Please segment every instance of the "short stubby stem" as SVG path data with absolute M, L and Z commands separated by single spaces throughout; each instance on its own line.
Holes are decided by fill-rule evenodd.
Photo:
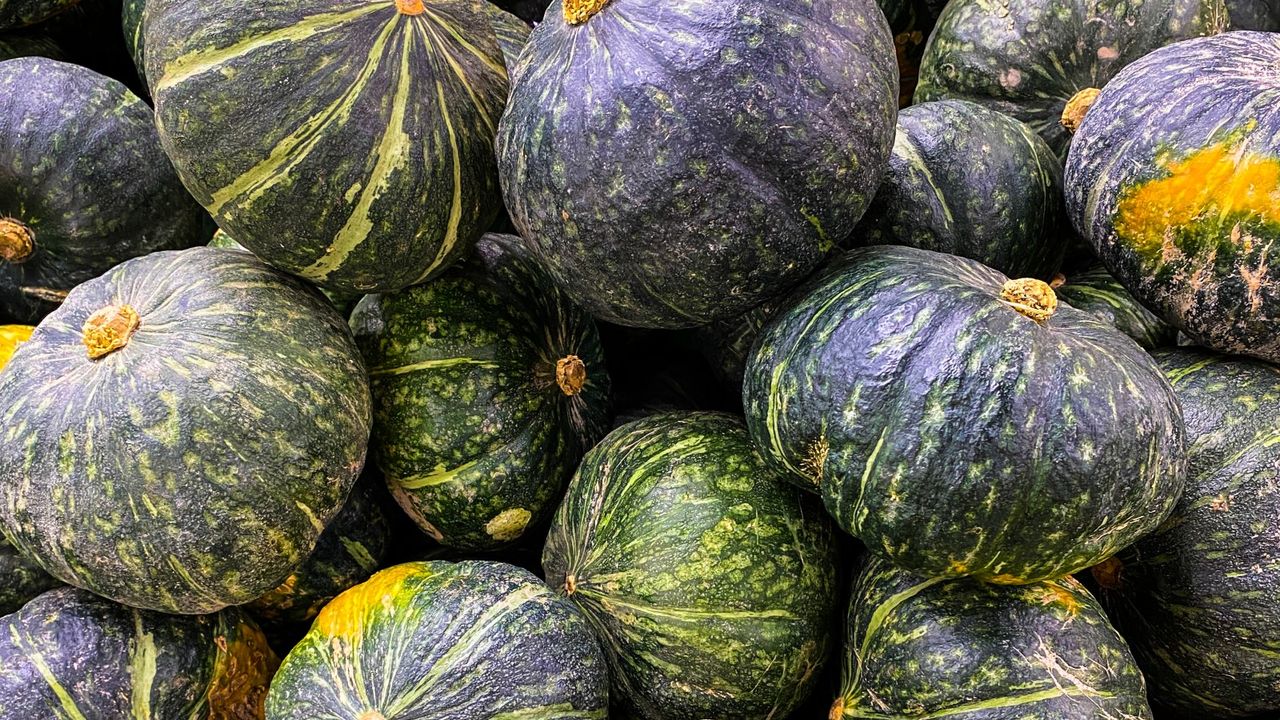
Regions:
M 833 704 L 829 713 L 829 720 L 840 720 L 843 718 L 846 702 L 844 697 L 838 697 Z
M 577 580 L 575 574 L 568 574 L 565 578 L 563 585 L 563 588 L 566 596 L 572 596 L 577 590 Z
M 425 11 L 423 0 L 396 0 L 396 4 L 398 11 L 402 14 L 409 16 L 415 16 L 423 14 Z
M 1048 321 L 1057 310 L 1058 303 L 1056 295 L 1048 283 L 1034 278 L 1024 278 L 1005 281 L 999 298 L 1017 312 L 1039 323 Z
M 1099 96 L 1100 90 L 1096 88 L 1087 88 L 1078 92 L 1067 102 L 1060 119 L 1060 124 L 1069 132 L 1073 134 L 1077 131 L 1089 111 Z
M 2 218 L 0 222 L 0 259 L 15 264 L 22 263 L 31 257 L 35 250 L 34 235 L 30 228 L 20 221 L 13 218 Z
M 141 321 L 137 312 L 132 306 L 127 305 L 112 305 L 102 308 L 87 319 L 82 328 L 82 341 L 87 349 L 88 357 L 94 361 L 126 346 L 138 328 Z
M 558 360 L 556 367 L 556 382 L 565 395 L 572 397 L 580 394 L 587 380 L 586 366 L 577 355 L 568 355 Z
M 610 0 L 563 0 L 563 16 L 566 23 L 570 25 L 578 25 L 586 22 L 606 6 Z

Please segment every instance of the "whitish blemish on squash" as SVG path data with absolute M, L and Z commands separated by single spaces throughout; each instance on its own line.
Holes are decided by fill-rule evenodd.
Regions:
M 1056 311 L 1058 303 L 1055 293 L 1048 283 L 1034 278 L 1023 278 L 1005 281 L 1001 291 L 1000 299 L 1019 313 L 1039 323 L 1047 321 Z
M 107 306 L 97 311 L 87 319 L 82 327 L 82 342 L 86 346 L 88 357 L 94 361 L 126 346 L 140 325 L 140 319 L 136 310 L 128 304 Z
M 531 513 L 525 508 L 512 508 L 503 511 L 491 519 L 485 526 L 486 533 L 495 540 L 502 542 L 514 540 L 523 534 L 531 518 Z
M 368 580 L 341 593 L 321 611 L 313 626 L 315 630 L 331 638 L 355 638 L 362 630 L 366 614 L 378 607 L 389 610 L 393 607 L 407 580 L 411 577 L 425 572 L 421 564 L 407 563 L 389 568 L 375 574 Z
M 578 25 L 586 22 L 608 4 L 609 0 L 563 0 L 563 15 L 566 23 L 570 25 Z
M 214 639 L 219 651 L 215 664 L 213 677 L 207 694 L 210 720 L 244 720 L 264 717 L 266 695 L 272 678 L 280 664 L 261 630 L 255 625 L 241 621 L 229 636 L 220 635 Z
M 1060 118 L 1060 124 L 1069 132 L 1075 134 L 1088 112 L 1096 101 L 1100 93 L 1098 88 L 1086 88 L 1074 94 L 1067 103 Z
M 580 394 L 587 380 L 587 373 L 585 363 L 576 355 L 569 355 L 558 360 L 556 367 L 556 382 L 564 394 L 571 397 Z
M 18 264 L 30 258 L 34 251 L 34 234 L 25 224 L 13 218 L 0 218 L 0 258 L 7 262 Z
M 425 11 L 424 3 L 420 0 L 396 0 L 396 4 L 398 11 L 402 14 L 410 16 L 422 15 Z
M 999 81 L 1002 87 L 1012 90 L 1021 84 L 1022 80 L 1022 74 L 1017 68 L 1010 68 L 1000 73 L 999 77 Z

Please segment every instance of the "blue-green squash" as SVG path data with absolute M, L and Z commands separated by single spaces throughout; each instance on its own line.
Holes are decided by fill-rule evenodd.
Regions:
M 147 76 L 162 142 L 186 186 L 226 232 L 268 263 L 335 291 L 388 292 L 427 280 L 461 257 L 502 209 L 492 142 L 508 89 L 503 55 L 482 8 L 473 0 L 323 0 L 301 4 L 289 2 L 246 3 L 241 0 L 147 0 L 144 22 Z
M 1184 409 L 1189 443 L 1190 469 L 1187 490 L 1172 514 L 1154 533 L 1093 570 L 1105 606 L 1130 643 L 1150 685 L 1152 703 L 1172 718 L 1260 718 L 1280 715 L 1280 610 L 1280 534 L 1276 526 L 1280 503 L 1275 483 L 1280 454 L 1274 442 L 1280 427 L 1280 371 L 1266 363 L 1212 354 L 1202 350 L 1179 349 L 1156 352 L 1156 361 L 1168 375 Z
M 442 544 L 463 549 L 493 548 L 514 540 L 553 512 L 581 455 L 603 434 L 608 422 L 609 379 L 594 321 L 562 292 L 515 236 L 484 235 L 469 258 L 433 282 L 393 293 L 366 296 L 352 313 L 351 326 L 369 369 L 374 403 L 373 456 L 398 502 L 423 530 Z
M 196 720 L 261 720 L 269 681 L 279 662 L 258 627 L 241 611 L 231 608 L 212 616 L 176 616 L 127 608 L 76 588 L 61 588 L 40 595 L 15 613 L 0 618 L 0 716 L 6 720 L 66 719 L 115 720 L 142 718 Z
M 1082 122 L 1067 163 L 1065 178 L 1069 216 L 1109 271 L 1146 307 L 1198 343 L 1221 352 L 1280 362 L 1280 288 L 1269 273 L 1272 246 L 1280 239 L 1280 115 L 1276 114 L 1274 68 L 1280 61 L 1280 34 L 1234 31 L 1217 37 L 1190 40 L 1158 50 L 1128 67 L 1106 87 Z
M 967 580 L 924 579 L 897 568 L 882 559 L 873 559 L 863 568 L 854 585 L 846 627 L 843 686 L 829 714 L 830 720 L 869 718 L 961 718 L 965 720 L 1151 720 L 1143 676 L 1123 638 L 1113 628 L 1098 603 L 1079 582 L 1070 577 L 1015 587 L 1004 587 Z
M 1174 346 L 1176 338 L 1176 331 L 1144 307 L 1114 278 L 1102 266 L 1095 266 L 1079 272 L 1071 272 L 1063 276 L 1064 284 L 1054 288 L 1058 298 L 1075 308 L 1089 313 L 1127 335 L 1148 351 L 1158 348 Z
M 1050 285 L 1035 279 L 1011 279 L 972 260 L 907 247 L 879 246 L 852 250 L 797 296 L 790 308 L 776 315 L 755 343 L 744 381 L 743 402 L 751 435 L 770 463 L 798 484 L 820 494 L 836 522 L 875 552 L 918 574 L 933 577 L 973 576 L 983 581 L 1016 584 L 1060 577 L 1094 565 L 1154 529 L 1173 507 L 1185 481 L 1186 462 L 1182 415 L 1169 384 L 1147 354 L 1131 339 L 1087 313 L 1058 303 Z
M 201 247 L 153 254 L 127 262 L 76 288 L 18 349 L 0 377 L 0 529 L 14 545 L 58 579 L 135 607 L 187 614 L 205 613 L 252 600 L 280 584 L 308 556 L 327 522 L 339 511 L 363 465 L 371 419 L 368 385 L 361 359 L 344 321 L 319 294 L 247 254 Z
M 643 720 L 694 720 L 711 717 L 758 719 L 785 717 L 807 698 L 827 657 L 836 596 L 835 547 L 830 522 L 809 498 L 770 471 L 751 444 L 741 420 L 727 414 L 680 412 L 649 416 L 616 429 L 586 455 L 554 520 L 542 558 L 547 582 L 579 606 L 600 636 L 611 668 L 613 700 L 623 711 Z
M 312 720 L 323 717 L 339 720 L 413 720 L 421 718 L 448 718 L 452 720 L 497 720 L 501 718 L 605 720 L 608 708 L 607 668 L 596 637 L 580 613 L 529 572 L 504 563 L 473 561 L 455 563 L 437 561 L 407 563 L 383 570 L 364 583 L 345 592 L 323 609 L 309 632 L 286 657 L 271 686 L 266 705 L 267 720 Z
M 512 93 L 498 131 L 497 146 L 503 195 L 514 226 L 570 296 L 599 318 L 627 326 L 661 328 L 691 327 L 738 314 L 802 281 L 861 217 L 883 173 L 892 140 L 898 78 L 888 26 L 873 0 L 697 0 L 673 4 L 634 0 L 565 0 L 553 3 L 512 70 Z

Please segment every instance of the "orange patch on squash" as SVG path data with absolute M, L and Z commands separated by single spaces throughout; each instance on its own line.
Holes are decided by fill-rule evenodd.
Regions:
M 376 608 L 390 609 L 406 583 L 411 576 L 429 574 L 422 563 L 405 563 L 384 570 L 373 575 L 370 579 L 343 592 L 326 605 L 315 620 L 314 629 L 330 638 L 353 638 L 361 632 L 365 617 Z
M 410 16 L 422 15 L 425 11 L 423 0 L 396 0 L 396 4 L 398 11 L 402 14 Z
M 228 635 L 220 635 L 215 638 L 218 653 L 207 697 L 210 720 L 255 720 L 264 717 L 266 697 L 271 680 L 280 663 L 261 630 L 255 625 L 242 621 L 235 626 Z
M 1076 595 L 1067 588 L 1054 582 L 1049 582 L 1042 585 L 1043 589 L 1038 593 L 1039 601 L 1046 606 L 1056 606 L 1063 609 L 1067 615 L 1073 617 L 1078 614 L 1083 605 Z

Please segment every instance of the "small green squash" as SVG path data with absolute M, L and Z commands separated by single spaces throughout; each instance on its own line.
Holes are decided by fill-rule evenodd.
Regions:
M 771 463 L 799 485 L 819 493 L 838 524 L 878 554 L 927 577 L 971 576 L 996 583 L 1026 583 L 1059 577 L 1091 566 L 1153 530 L 1172 508 L 1184 484 L 1186 464 L 1181 413 L 1168 383 L 1147 354 L 1129 338 L 1088 314 L 1057 302 L 1052 289 L 1040 280 L 1012 280 L 974 261 L 913 248 L 880 246 L 850 251 L 773 319 L 756 343 L 744 381 L 743 402 L 752 437 Z
M 915 100 L 963 99 L 978 102 L 1022 120 L 1038 132 L 1060 157 L 1065 157 L 1073 129 L 1091 97 L 1127 65 L 1162 46 L 1188 38 L 1219 33 L 1227 28 L 1228 16 L 1222 0 L 950 0 L 941 16 L 925 51 Z
M 1232 30 L 1247 30 L 1280 32 L 1280 4 L 1272 0 L 1224 0 L 1230 12 L 1231 26 Z
M 493 137 L 508 91 L 502 51 L 476 0 L 320 0 L 304 3 L 262 3 L 239 0 L 148 0 L 145 13 L 146 71 L 162 141 L 187 188 L 227 232 L 268 263 L 333 290 L 368 292 L 392 291 L 428 280 L 464 254 L 502 210 L 493 152 Z
M 740 420 L 726 414 L 681 412 L 654 415 L 617 428 L 586 455 L 553 522 L 542 559 L 547 582 L 576 603 L 600 635 L 610 664 L 613 700 L 633 716 L 647 720 L 692 720 L 714 717 L 760 720 L 785 717 L 808 696 L 829 653 L 828 631 L 835 609 L 835 546 L 830 523 L 811 500 L 770 471 L 753 447 Z
M 607 428 L 609 383 L 597 330 L 591 318 L 556 287 L 547 273 L 515 237 L 492 234 L 482 237 L 471 257 L 433 282 L 393 293 L 366 296 L 352 313 L 351 324 L 369 370 L 374 401 L 373 455 L 398 502 L 422 529 L 442 544 L 463 549 L 490 549 L 512 541 L 553 512 L 580 457 Z
M 674 4 L 639 0 L 564 0 L 553 3 L 512 71 L 512 94 L 498 132 L 497 146 L 504 197 L 514 225 L 564 289 L 595 316 L 622 325 L 659 328 L 691 327 L 740 313 L 801 282 L 851 230 L 864 211 L 884 171 L 892 139 L 898 80 L 889 28 L 873 0 L 694 0 Z
M 859 241 L 868 245 L 901 244 L 972 258 L 1013 277 L 1051 279 L 1062 263 L 1071 229 L 1062 201 L 1062 166 L 1046 143 L 1027 125 L 1008 116 L 970 102 L 949 100 L 915 105 L 900 113 L 889 169 L 856 232 Z
M 45 319 L 0 374 L 0 526 L 13 545 L 57 578 L 131 606 L 177 613 L 204 613 L 255 599 L 276 586 L 307 557 L 327 522 L 338 512 L 362 467 L 371 420 L 368 385 L 358 351 L 341 317 L 316 293 L 245 253 L 202 248 L 153 254 L 127 262 L 73 290 L 61 307 Z
M 5 30 L 30 26 L 48 19 L 75 6 L 80 0 L 0 0 L 0 30 Z
M 214 615 L 185 617 L 130 609 L 74 587 L 45 592 L 14 613 L 0 618 L 0 716 L 8 720 L 64 719 L 115 720 L 138 718 L 197 720 L 261 720 L 269 681 L 278 661 L 258 627 L 242 611 L 232 608 Z
M 1084 311 L 1122 332 L 1147 350 L 1175 345 L 1176 331 L 1144 307 L 1113 277 L 1102 267 L 1096 266 L 1080 272 L 1064 276 L 1065 283 L 1054 289 L 1058 297 L 1076 309 Z
M 846 628 L 843 687 L 830 712 L 830 720 L 869 718 L 956 718 L 966 720 L 1149 720 L 1153 717 L 1146 698 L 1143 676 L 1123 638 L 1114 630 L 1098 603 L 1079 582 L 1070 577 L 1015 587 L 1003 587 L 966 580 L 924 579 L 897 568 L 882 559 L 873 559 L 865 566 L 854 584 Z
M 1275 367 L 1250 360 L 1182 349 L 1161 351 L 1154 356 L 1171 380 L 1185 413 L 1190 451 L 1188 488 L 1171 516 L 1157 531 L 1093 571 L 1104 602 L 1121 632 L 1126 635 L 1150 684 L 1152 704 L 1169 709 L 1169 718 L 1268 718 L 1280 715 L 1280 612 L 1276 602 L 1280 595 L 1280 498 L 1276 486 L 1276 470 L 1280 465 L 1280 450 L 1275 443 L 1280 415 L 1280 372 Z
M 1158 50 L 1129 67 L 1107 86 L 1080 127 L 1066 167 L 1068 212 L 1080 233 L 1089 241 L 1108 270 L 1145 306 L 1198 343 L 1221 352 L 1246 355 L 1273 362 L 1280 362 L 1280 288 L 1269 273 L 1272 246 L 1280 239 L 1280 116 L 1271 111 L 1275 106 L 1275 74 L 1269 71 L 1280 63 L 1280 33 L 1234 32 L 1214 37 L 1191 40 Z
M 95 277 L 124 260 L 156 250 L 184 248 L 203 241 L 203 212 L 186 192 L 160 146 L 149 107 L 119 83 L 82 67 L 35 56 L 0 62 L 0 167 L 6 168 L 0 174 L 0 314 L 18 322 L 36 322 L 55 307 L 72 287 Z
M 307 636 L 289 653 L 272 683 L 266 705 L 268 720 L 417 720 L 424 717 L 457 720 L 541 719 L 605 720 L 608 709 L 607 669 L 597 640 L 581 614 L 528 571 L 504 563 L 473 561 L 455 563 L 436 561 L 407 563 L 381 571 L 366 582 L 348 590 L 323 609 Z

